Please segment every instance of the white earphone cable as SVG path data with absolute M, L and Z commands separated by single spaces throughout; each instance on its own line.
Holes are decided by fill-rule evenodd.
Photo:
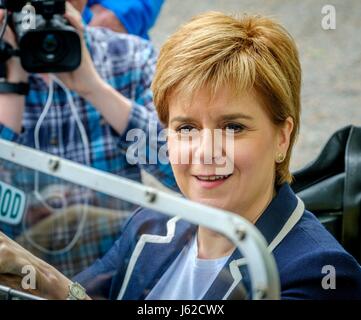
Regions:
M 48 113 L 52 103 L 54 95 L 54 82 L 58 84 L 63 89 L 66 94 L 72 114 L 78 127 L 85 152 L 85 164 L 90 167 L 90 144 L 84 126 L 81 121 L 78 113 L 71 93 L 64 83 L 54 75 L 50 75 L 49 92 L 46 103 L 35 127 L 34 134 L 35 149 L 40 149 L 40 145 L 39 136 L 40 128 L 45 118 Z M 43 253 L 51 255 L 56 255 L 63 254 L 71 250 L 78 241 L 83 231 L 88 213 L 89 199 L 85 197 L 86 201 L 82 207 L 82 214 L 80 222 L 76 232 L 73 238 L 65 248 L 58 250 L 50 250 L 36 243 L 30 236 L 28 232 L 24 232 L 25 238 L 30 244 Z M 34 180 L 34 195 L 46 209 L 52 213 L 63 212 L 67 205 L 67 201 L 64 192 L 60 194 L 62 205 L 61 209 L 51 207 L 43 198 L 39 191 L 39 172 L 36 170 Z M 23 229 L 26 229 L 25 223 L 27 219 L 23 219 Z

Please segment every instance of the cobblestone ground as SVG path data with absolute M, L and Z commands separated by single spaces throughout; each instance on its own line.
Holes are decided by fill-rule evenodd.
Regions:
M 361 0 L 334 0 L 330 1 L 310 0 L 301 1 L 297 0 L 222 0 L 166 0 L 160 18 L 151 33 L 154 44 L 159 48 L 166 38 L 180 25 L 196 14 L 210 10 L 217 10 L 229 13 L 257 13 L 269 15 L 281 21 L 294 37 L 299 47 L 303 72 L 302 105 L 302 126 L 291 166 L 293 170 L 297 170 L 315 158 L 331 134 L 338 129 L 349 124 L 361 125 Z M 324 16 L 321 12 L 322 7 L 328 4 L 334 5 L 336 10 L 336 30 L 322 30 L 321 21 Z

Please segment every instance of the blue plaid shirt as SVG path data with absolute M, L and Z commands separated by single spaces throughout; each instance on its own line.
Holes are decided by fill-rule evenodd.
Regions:
M 89 103 L 74 92 L 72 94 L 79 116 L 85 128 L 90 144 L 90 159 L 91 167 L 141 182 L 141 169 L 145 170 L 156 178 L 166 186 L 177 191 L 177 188 L 170 165 L 159 162 L 152 164 L 129 164 L 126 158 L 126 151 L 133 142 L 126 141 L 126 134 L 130 129 L 138 128 L 147 133 L 149 123 L 157 123 L 158 132 L 162 129 L 153 104 L 150 86 L 155 69 L 156 59 L 156 54 L 151 44 L 147 41 L 135 36 L 115 33 L 106 29 L 87 27 L 85 34 L 89 50 L 96 68 L 99 73 L 104 80 L 125 96 L 133 101 L 132 110 L 128 120 L 128 127 L 122 136 L 115 132 L 98 111 Z M 48 113 L 41 126 L 39 135 L 40 149 L 48 153 L 80 163 L 86 164 L 84 146 L 76 123 L 73 117 L 64 91 L 54 83 L 54 99 Z M 118 223 L 113 220 L 97 227 L 92 226 L 93 231 L 88 233 L 89 238 L 83 247 L 78 247 L 78 252 L 71 252 L 64 255 L 42 257 L 66 274 L 71 275 L 80 271 L 108 250 L 119 235 L 124 218 L 124 214 L 120 214 Z M 30 91 L 26 99 L 26 104 L 23 119 L 23 129 L 21 134 L 17 134 L 7 127 L 0 124 L 0 138 L 12 141 L 35 148 L 34 137 L 34 130 L 40 115 L 44 108 L 48 94 L 48 86 L 39 75 L 34 74 L 29 76 Z M 11 181 L 5 181 L 3 173 L 0 179 L 17 187 L 29 194 L 34 188 L 33 175 L 29 174 L 29 170 L 23 170 L 25 174 L 15 167 L 11 175 Z M 135 206 L 128 204 L 119 205 L 109 204 L 105 201 L 90 202 L 92 206 L 103 207 L 130 212 Z M 5 225 L 0 223 L 0 229 L 13 238 L 19 237 L 24 232 L 22 225 L 16 226 Z M 77 226 L 65 225 L 57 231 L 59 239 L 70 238 Z M 118 199 L 114 199 L 118 203 L 123 203 Z M 87 224 L 99 224 L 93 221 Z M 74 260 L 74 256 L 82 257 L 78 259 Z
M 103 28 L 95 28 L 87 27 L 86 33 L 89 49 L 96 68 L 99 73 L 104 80 L 125 96 L 133 101 L 132 111 L 128 120 L 128 127 L 122 136 L 115 132 L 98 111 L 91 104 L 75 93 L 72 94 L 81 120 L 84 126 L 90 142 L 90 158 L 92 167 L 141 182 L 141 168 L 155 177 L 167 187 L 177 190 L 176 185 L 170 165 L 159 163 L 151 165 L 130 165 L 126 158 L 126 152 L 131 142 L 126 141 L 126 133 L 133 128 L 139 128 L 147 133 L 149 123 L 158 121 L 155 109 L 153 105 L 150 87 L 156 64 L 156 53 L 150 43 L 137 37 L 112 32 Z M 39 136 L 41 150 L 85 165 L 85 150 L 75 120 L 72 116 L 65 92 L 54 83 L 54 98 L 53 103 L 41 127 Z M 30 91 L 26 99 L 22 133 L 18 135 L 10 129 L 0 124 L 0 138 L 9 140 L 32 147 L 34 147 L 34 128 L 44 107 L 48 93 L 48 86 L 39 75 L 31 75 L 29 80 Z M 158 130 L 163 129 L 158 125 Z

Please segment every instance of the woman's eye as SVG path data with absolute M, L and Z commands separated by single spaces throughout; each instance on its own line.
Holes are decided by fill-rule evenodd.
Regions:
M 194 126 L 190 125 L 184 125 L 179 127 L 175 130 L 179 133 L 184 134 L 188 134 L 193 130 L 195 129 Z
M 225 130 L 233 133 L 237 133 L 242 132 L 245 128 L 246 127 L 240 124 L 234 123 L 228 123 L 230 124 L 226 124 L 224 127 Z

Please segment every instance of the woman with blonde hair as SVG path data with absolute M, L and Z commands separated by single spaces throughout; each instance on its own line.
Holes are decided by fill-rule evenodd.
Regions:
M 291 154 L 300 126 L 300 106 L 301 70 L 297 48 L 292 38 L 280 24 L 266 17 L 245 15 L 238 19 L 215 11 L 196 16 L 169 38 L 161 50 L 153 84 L 154 100 L 160 120 L 169 131 L 168 142 L 169 157 L 177 183 L 184 196 L 193 201 L 234 212 L 255 224 L 267 241 L 277 263 L 281 282 L 281 298 L 286 299 L 361 299 L 361 270 L 358 264 L 325 229 L 311 212 L 305 210 L 303 203 L 293 192 L 289 185 L 292 179 L 289 169 Z M 245 297 L 242 287 L 249 287 L 247 272 L 238 264 L 244 278 L 235 287 L 231 266 L 240 261 L 240 254 L 226 238 L 210 230 L 173 219 L 148 209 L 138 209 L 125 227 L 121 237 L 107 255 L 74 279 L 87 288 L 90 296 L 104 296 L 111 299 L 234 299 Z M 70 281 L 52 269 L 53 289 L 47 284 L 42 287 L 52 297 L 66 297 Z M 324 266 L 333 266 L 335 271 L 335 288 L 324 288 Z M 172 226 L 174 233 L 167 241 L 144 241 L 144 234 L 164 236 Z M 232 142 L 232 153 L 224 147 L 228 141 Z M 214 143 L 216 133 L 220 134 L 220 143 Z M 132 272 L 130 277 L 125 276 L 130 267 Z

